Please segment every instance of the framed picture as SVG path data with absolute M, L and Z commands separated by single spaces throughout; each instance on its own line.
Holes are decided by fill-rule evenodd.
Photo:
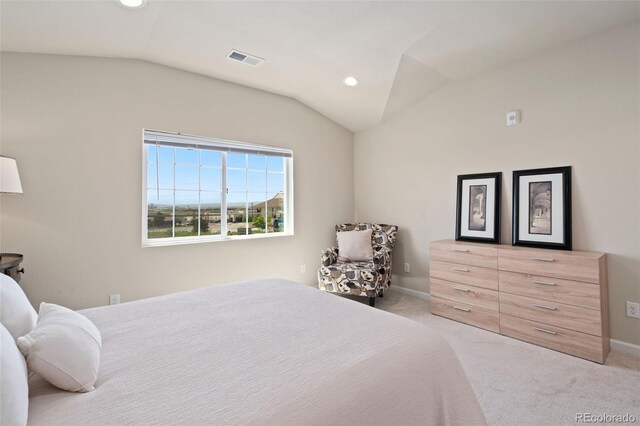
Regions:
M 571 166 L 563 167 L 513 171 L 513 224 L 512 245 L 568 250 L 572 250 L 571 211 Z
M 456 235 L 455 240 L 493 243 L 500 243 L 500 217 L 502 172 L 477 174 L 459 175 L 457 179 Z

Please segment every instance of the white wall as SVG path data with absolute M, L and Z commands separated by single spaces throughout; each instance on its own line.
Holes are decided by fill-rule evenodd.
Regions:
M 355 216 L 357 221 L 377 220 L 400 225 L 398 245 L 394 255 L 394 284 L 428 292 L 429 241 L 454 237 L 456 176 L 460 174 L 503 171 L 502 242 L 509 245 L 511 240 L 511 194 L 513 170 L 573 165 L 573 249 L 608 252 L 611 330 L 613 339 L 640 344 L 640 320 L 624 317 L 624 300 L 640 301 L 640 35 L 636 24 L 577 41 L 521 62 L 446 86 L 414 106 L 374 128 L 355 134 Z M 509 128 L 505 124 L 505 113 L 515 109 L 522 110 L 522 124 Z M 411 274 L 402 273 L 402 262 L 411 263 Z
M 108 304 L 108 295 L 118 293 L 126 301 L 214 284 L 263 277 L 281 277 L 315 285 L 320 251 L 334 242 L 333 224 L 353 220 L 353 134 L 295 100 L 158 65 L 133 60 L 4 53 L 1 65 L 1 153 L 17 158 L 25 195 L 1 195 L 0 250 L 25 254 L 23 286 L 34 306 L 45 300 L 75 308 Z M 165 247 L 141 248 L 141 132 L 142 127 L 286 147 L 294 150 L 295 208 L 295 236 Z M 307 273 L 299 274 L 300 263 L 307 263 Z

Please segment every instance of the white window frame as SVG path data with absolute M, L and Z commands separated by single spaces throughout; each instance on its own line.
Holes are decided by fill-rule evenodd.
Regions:
M 293 168 L 293 152 L 289 149 L 263 145 L 252 144 L 228 140 L 143 129 L 142 134 L 142 222 L 142 230 L 141 235 L 142 247 L 152 247 L 238 240 L 281 237 L 294 235 Z M 147 145 L 144 141 L 156 136 L 159 145 L 166 145 L 170 143 L 177 147 L 183 146 L 197 148 L 201 146 L 215 147 L 222 154 L 221 173 L 221 235 L 156 238 L 148 238 L 148 189 L 147 184 L 148 170 Z M 226 179 L 227 171 L 226 161 L 228 152 L 240 152 L 260 154 L 282 154 L 284 158 L 284 175 L 285 180 L 284 195 L 284 231 L 260 234 L 236 235 L 227 235 L 227 199 L 228 191 Z M 174 194 L 176 189 L 174 184 Z

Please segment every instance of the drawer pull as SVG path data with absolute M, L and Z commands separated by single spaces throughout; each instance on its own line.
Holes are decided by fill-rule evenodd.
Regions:
M 470 270 L 469 269 L 459 268 L 453 268 L 454 271 L 461 272 L 470 272 Z
M 470 309 L 462 307 L 457 306 L 453 306 L 454 309 L 459 310 L 465 312 L 470 312 Z
M 461 288 L 457 287 L 453 287 L 454 289 L 455 290 L 463 292 L 470 292 L 470 290 L 468 289 Z
M 549 286 L 555 286 L 556 284 L 552 282 L 548 282 L 537 280 L 532 280 L 532 283 L 537 284 Z
M 557 308 L 555 307 L 544 305 L 538 304 L 534 304 L 534 306 L 540 308 L 550 310 L 557 310 Z
M 547 262 L 553 262 L 556 260 L 552 258 L 536 257 L 531 260 L 533 260 Z
M 452 250 L 450 251 L 457 252 L 467 253 L 470 251 L 466 249 L 460 249 L 454 248 L 449 250 Z
M 534 330 L 541 332 L 547 333 L 548 334 L 557 335 L 557 332 L 550 330 L 542 328 L 534 327 Z

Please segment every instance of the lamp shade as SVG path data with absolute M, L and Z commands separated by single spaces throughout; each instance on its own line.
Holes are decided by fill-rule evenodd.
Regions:
M 0 193 L 13 193 L 22 194 L 23 192 L 17 166 L 16 160 L 10 157 L 0 156 Z

